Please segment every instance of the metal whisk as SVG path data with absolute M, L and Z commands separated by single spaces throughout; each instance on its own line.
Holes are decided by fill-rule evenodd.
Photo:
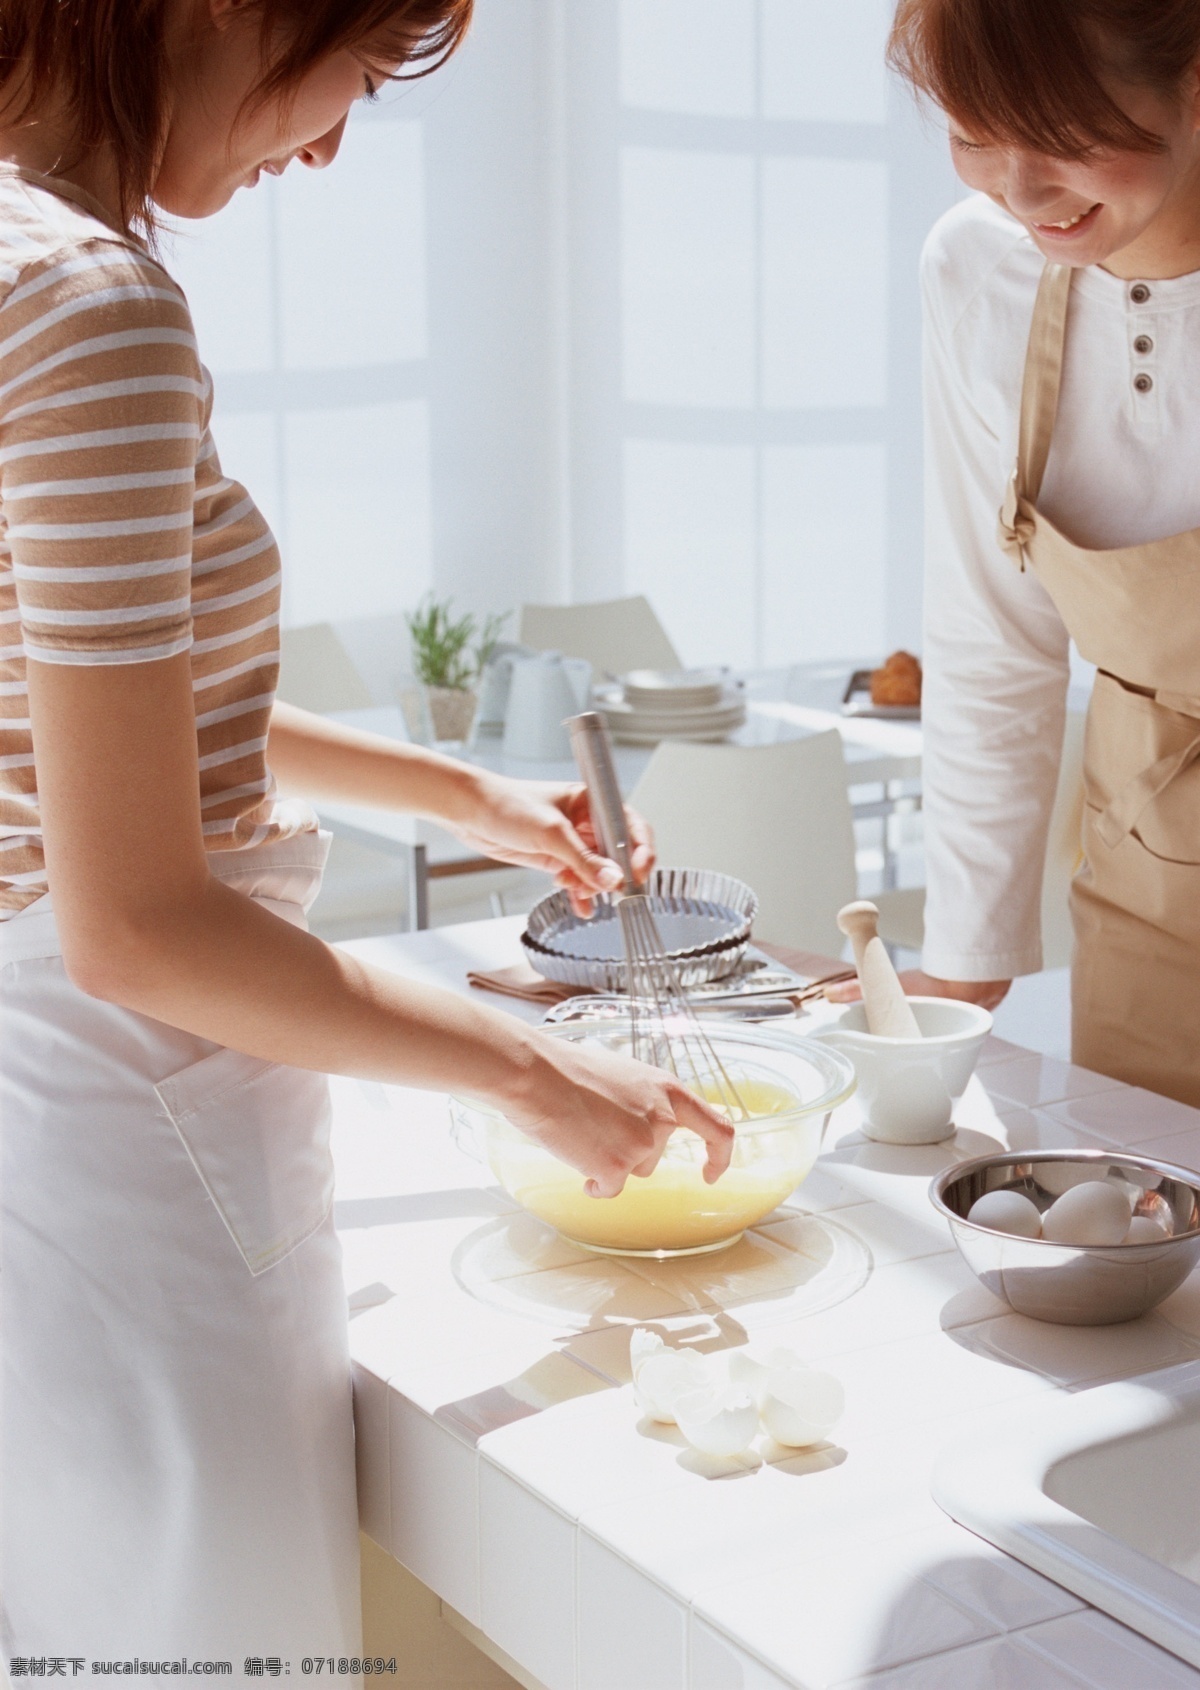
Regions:
M 634 882 L 625 812 L 616 777 L 608 728 L 603 715 L 588 711 L 567 721 L 576 762 L 587 788 L 592 819 L 602 851 L 622 869 L 625 885 L 614 896 L 622 934 L 630 1008 L 632 1052 L 635 1058 L 669 1070 L 727 1112 L 733 1120 L 749 1119 L 749 1111 L 693 1007 L 665 947 L 650 901 Z

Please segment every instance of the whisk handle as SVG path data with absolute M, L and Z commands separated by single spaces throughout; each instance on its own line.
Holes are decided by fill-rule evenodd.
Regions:
M 621 868 L 627 892 L 634 889 L 628 828 L 624 806 L 615 770 L 610 737 L 606 719 L 598 712 L 585 712 L 566 721 L 577 766 L 587 789 L 591 816 L 601 851 Z

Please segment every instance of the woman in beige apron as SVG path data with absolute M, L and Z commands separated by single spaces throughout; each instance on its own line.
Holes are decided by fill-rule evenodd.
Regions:
M 1038 971 L 1040 882 L 1067 696 L 1069 641 L 1097 671 L 1087 713 L 1082 861 L 1073 885 L 1072 1051 L 1075 1061 L 1106 1074 L 1200 1105 L 1200 476 L 1200 407 L 1200 7 L 1177 0 L 899 0 L 890 46 L 891 64 L 947 114 L 954 168 L 977 193 L 941 218 L 924 250 L 927 415 L 926 766 L 928 889 L 924 969 L 909 986 L 995 1005 L 1016 975 Z
M 1037 503 L 1051 443 L 1061 384 L 1073 270 L 1048 264 L 1037 294 L 1024 378 L 1018 460 L 1000 519 L 1000 541 L 1017 567 L 1034 569 L 1057 606 L 1082 656 L 1097 666 L 1086 731 L 1083 861 L 1070 893 L 1076 935 L 1072 972 L 1073 1056 L 1082 1065 L 1199 1105 L 1200 1093 L 1200 528 L 1149 544 L 1101 552 L 1078 547 L 1038 512 Z

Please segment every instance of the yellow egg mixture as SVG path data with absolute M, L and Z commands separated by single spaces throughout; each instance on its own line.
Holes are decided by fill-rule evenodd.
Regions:
M 787 1198 L 812 1165 L 819 1119 L 810 1118 L 747 1134 L 735 1148 L 733 1165 L 711 1186 L 703 1181 L 703 1143 L 689 1132 L 672 1141 L 654 1173 L 645 1179 L 631 1176 L 619 1197 L 599 1199 L 586 1195 L 583 1176 L 526 1140 L 512 1143 L 495 1172 L 519 1203 L 572 1240 L 603 1249 L 639 1252 L 696 1250 L 733 1238 Z M 798 1109 L 799 1098 L 780 1083 L 738 1073 L 737 1089 L 754 1123 Z M 696 1087 L 706 1101 L 721 1104 L 716 1087 Z

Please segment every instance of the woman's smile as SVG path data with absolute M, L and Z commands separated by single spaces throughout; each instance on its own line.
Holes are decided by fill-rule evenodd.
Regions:
M 1097 203 L 1062 220 L 1048 221 L 1022 219 L 1032 231 L 1045 240 L 1071 240 L 1091 231 L 1103 209 L 1102 201 Z

